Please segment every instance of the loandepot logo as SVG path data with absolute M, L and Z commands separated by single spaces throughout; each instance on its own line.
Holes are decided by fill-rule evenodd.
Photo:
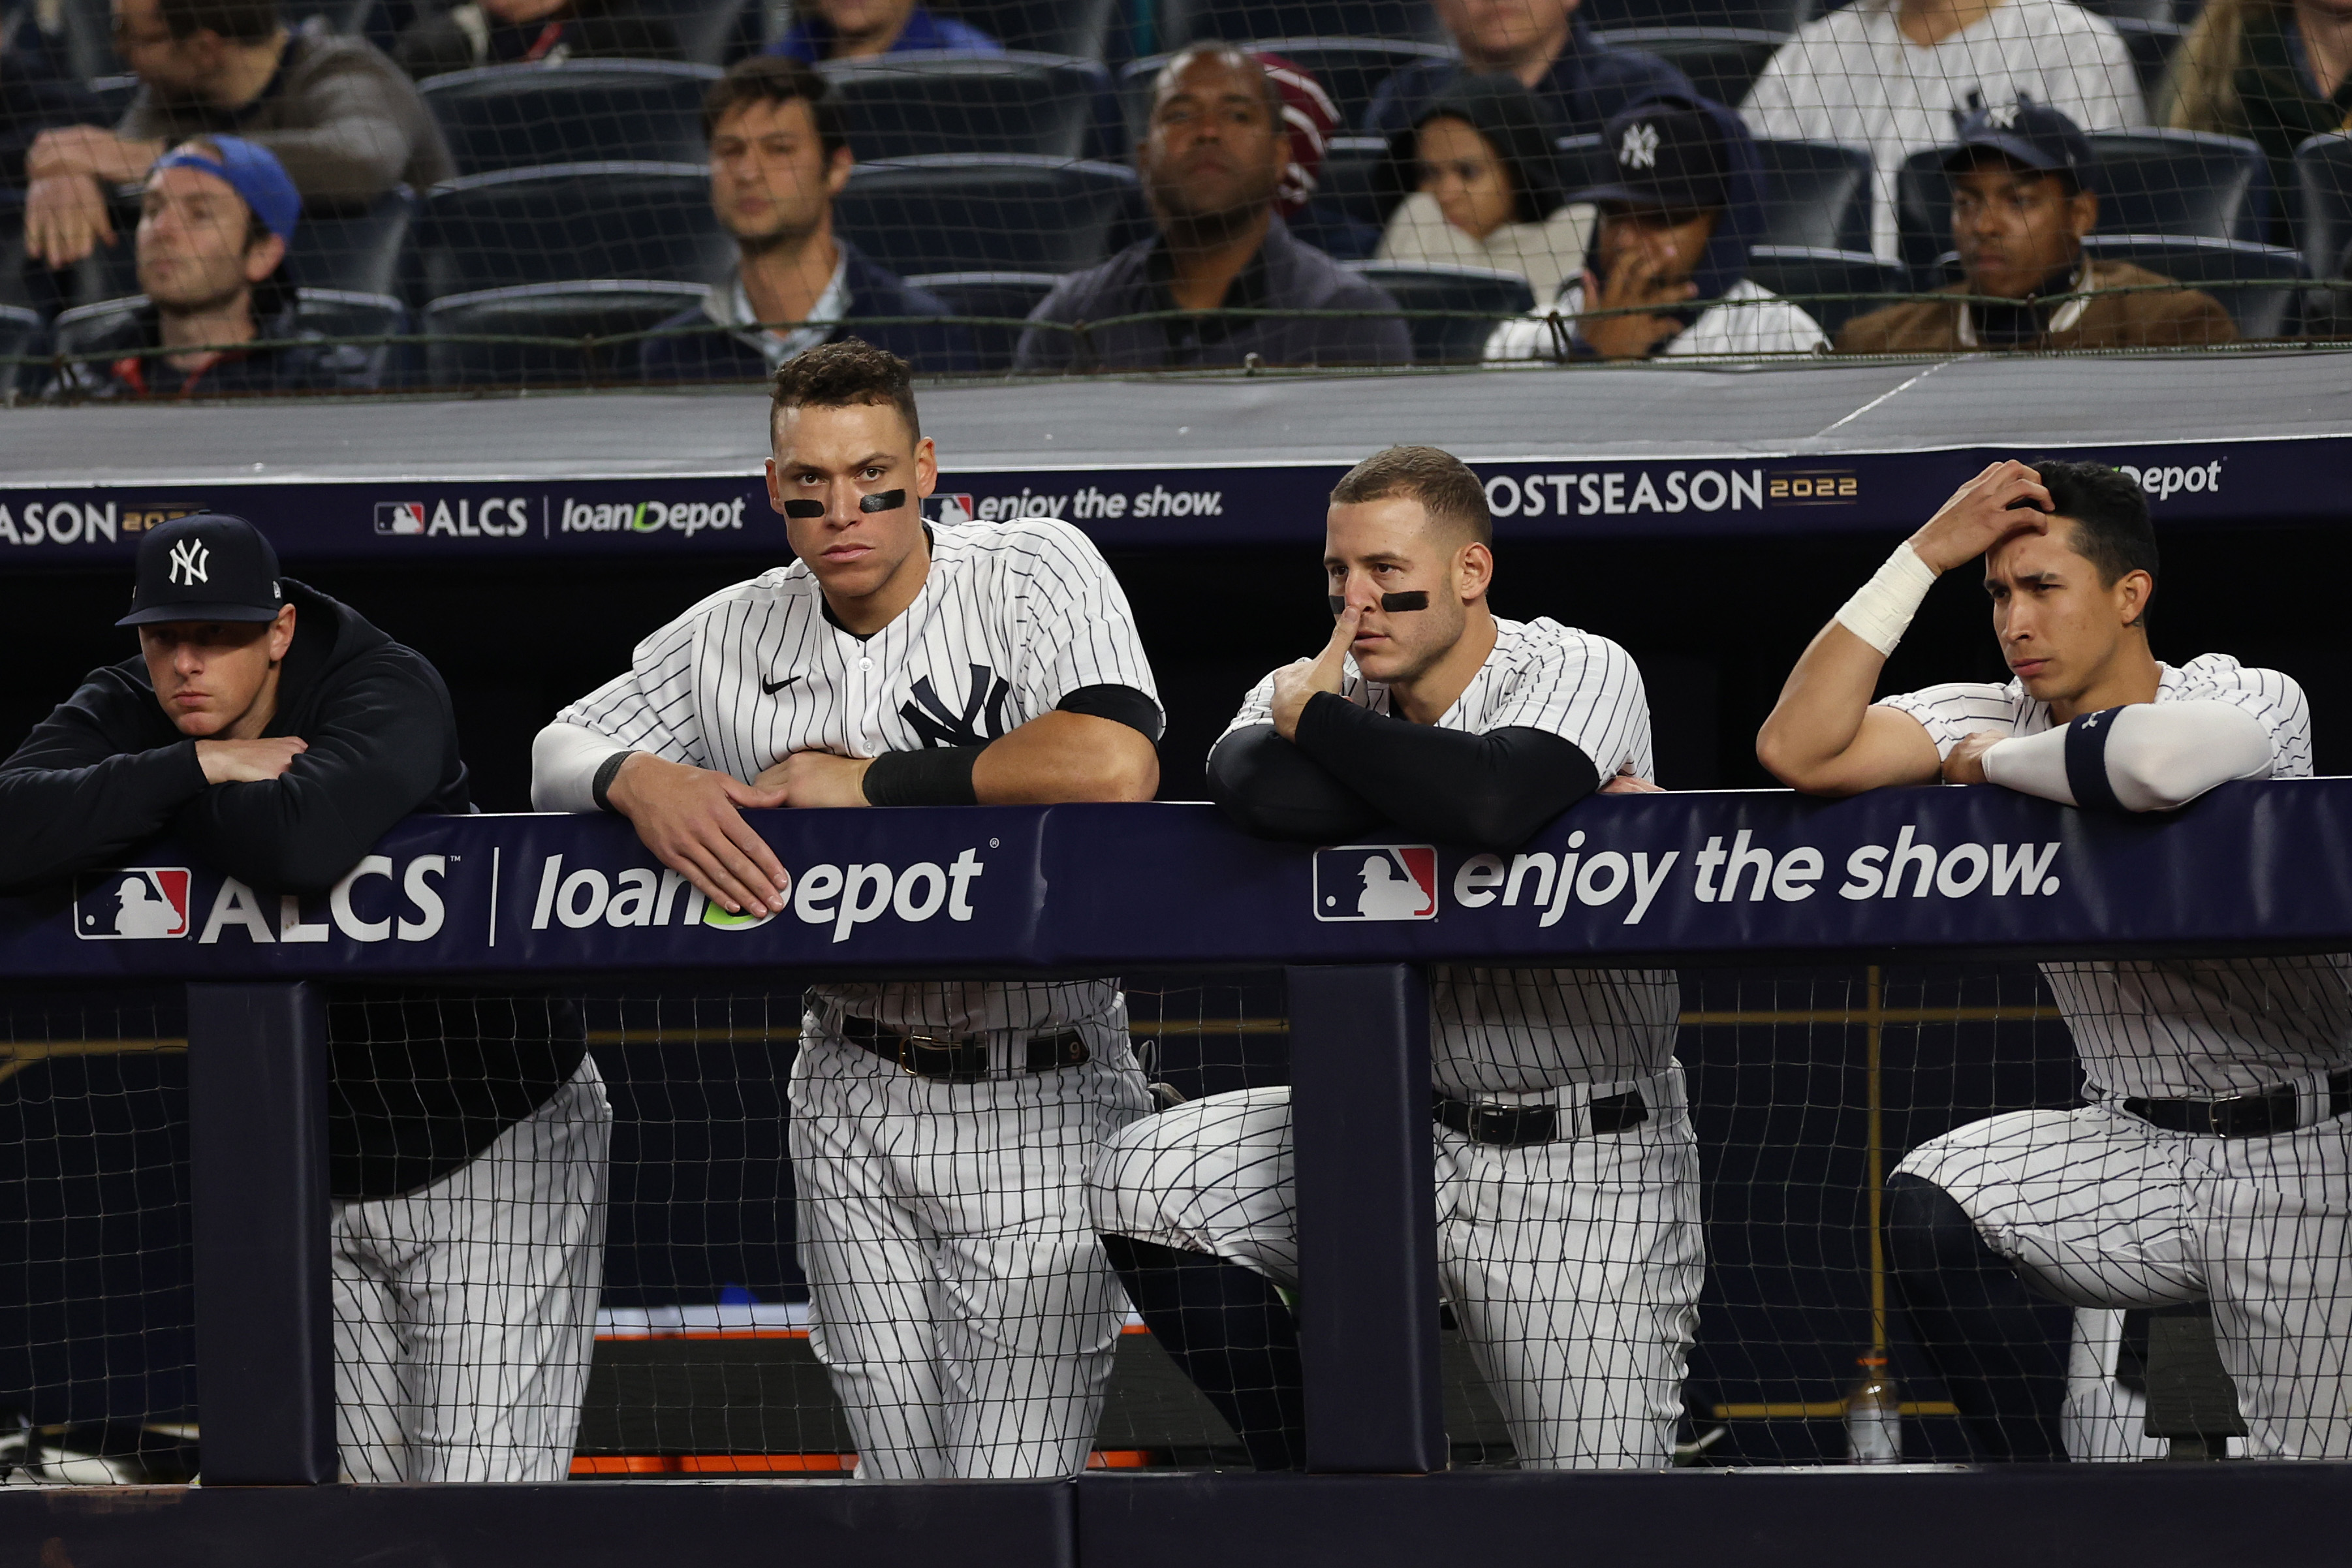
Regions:
M 644 534 L 674 531 L 688 536 L 706 530 L 741 530 L 746 500 L 739 496 L 728 501 L 698 502 L 648 500 L 633 503 L 585 503 L 567 499 L 562 503 L 560 531 L 568 533 L 619 531 Z
M 973 919 L 972 889 L 986 869 L 976 847 L 967 847 L 950 865 L 923 861 L 901 868 L 885 863 L 814 864 L 793 875 L 788 910 L 802 923 L 832 927 L 832 942 L 846 942 L 860 926 L 887 919 L 919 925 L 940 915 L 959 923 Z M 565 868 L 564 856 L 552 854 L 543 859 L 530 927 L 541 931 L 555 924 L 570 929 L 693 926 L 732 931 L 751 931 L 780 917 L 771 914 L 731 914 L 709 901 L 677 870 L 633 868 L 612 874 L 593 867 Z

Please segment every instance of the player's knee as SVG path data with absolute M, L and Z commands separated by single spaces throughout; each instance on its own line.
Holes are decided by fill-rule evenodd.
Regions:
M 1944 1269 L 1978 1269 L 1988 1266 L 2005 1267 L 1986 1245 L 1966 1209 L 1945 1188 L 1918 1175 L 1899 1171 L 1885 1180 L 1884 1222 L 1888 1259 L 1896 1275 L 1922 1275 Z

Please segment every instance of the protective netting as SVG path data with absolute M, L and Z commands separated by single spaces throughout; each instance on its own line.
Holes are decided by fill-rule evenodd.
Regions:
M 2284 0 L 2002 0 L 1985 16 L 1880 0 L 1826 9 L 1812 0 L 1240 0 L 906 1 L 400 0 L 284 7 L 293 38 L 271 102 L 225 119 L 142 93 L 139 71 L 167 79 L 175 44 L 145 1 L 111 34 L 100 0 L 29 0 L 0 11 L 7 106 L 1 151 L 0 393 L 109 397 L 753 380 L 828 335 L 866 336 L 939 375 L 1247 365 L 1339 367 L 1703 356 L 2165 350 L 2345 335 L 2352 166 L 2333 47 L 2309 49 Z M 231 193 L 198 212 L 191 168 L 132 177 L 162 145 L 234 129 L 282 147 L 301 201 L 280 271 L 230 305 L 261 227 Z M 380 77 L 389 109 L 320 127 L 301 83 L 334 62 Z M 1243 46 L 1247 78 L 1181 55 L 1204 41 Z M 280 123 L 332 132 L 340 152 L 275 141 Z M 1713 107 L 1627 116 L 1663 91 Z M 1270 210 L 1287 237 L 1254 238 Z
M 1242 1468 L 1296 1449 L 1297 1255 L 1289 1192 L 1287 1018 L 1278 973 L 1075 982 L 479 995 L 448 991 L 336 1009 L 338 1153 L 424 1148 L 438 1168 L 416 1187 L 340 1196 L 334 1217 L 340 1439 L 352 1476 L 1054 1475 L 1088 1466 Z M 1455 1466 L 1582 1467 L 2345 1454 L 2352 1110 L 2343 960 L 2243 958 L 2098 963 L 1438 974 L 1433 1118 L 1446 1431 Z M 0 1367 L 19 1480 L 177 1479 L 197 1460 L 187 1255 L 184 1041 L 174 997 L 15 996 L 1 1092 L 0 1268 L 9 1283 Z M 537 1064 L 535 1086 L 485 1121 L 430 1086 L 519 1082 Z

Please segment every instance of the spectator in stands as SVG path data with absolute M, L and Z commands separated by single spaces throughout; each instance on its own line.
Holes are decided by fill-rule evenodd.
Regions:
M 491 65 L 530 63 L 556 64 L 569 58 L 606 58 L 676 60 L 681 52 L 674 29 L 667 19 L 642 12 L 620 0 L 468 0 L 446 11 L 422 16 L 401 33 L 394 51 L 397 63 L 417 80 L 453 71 Z
M 1391 297 L 1293 237 L 1275 208 L 1290 154 L 1279 89 L 1259 60 L 1231 45 L 1201 43 L 1171 58 L 1155 81 L 1150 127 L 1136 160 L 1158 232 L 1097 268 L 1065 278 L 1031 314 L 1032 323 L 1071 324 L 1152 312 L 1185 313 L 1092 331 L 1085 346 L 1070 332 L 1034 324 L 1024 334 L 1015 354 L 1016 370 L 1123 369 L 1204 366 L 1410 363 L 1412 342 L 1402 320 L 1223 316 L 1219 309 L 1332 311 L 1394 311 Z
M 2028 100 L 2060 110 L 2086 130 L 2145 124 L 2143 101 L 2126 47 L 2111 23 L 2069 0 L 1857 0 L 1807 24 L 1775 54 L 1742 108 L 1757 137 L 1839 142 L 1866 150 L 1874 163 L 1873 249 L 1883 260 L 1897 258 L 1896 180 L 1905 159 L 1918 152 L 1948 143 L 1956 122 L 1975 109 Z
M 1387 136 L 1419 124 L 1433 100 L 1462 76 L 1508 73 L 1535 93 L 1552 137 L 1593 133 L 1621 110 L 1660 94 L 1690 94 L 1696 89 L 1678 69 L 1654 54 L 1605 45 L 1576 14 L 1580 0 L 1434 0 L 1441 19 L 1455 45 L 1459 61 L 1436 60 L 1403 67 L 1381 85 L 1366 113 L 1366 130 Z
M 2273 190 L 2283 194 L 2294 189 L 2292 153 L 2307 137 L 2352 128 L 2352 6 L 2342 0 L 2210 0 L 2179 48 L 2157 96 L 2158 119 L 2171 127 L 2250 137 L 2261 145 L 2270 160 Z
M 1952 240 L 1966 276 L 1938 293 L 1998 299 L 2000 305 L 1925 300 L 1896 304 L 1852 320 L 1837 337 L 1843 353 L 1931 353 L 1992 348 L 2060 349 L 2228 343 L 2237 336 L 2231 315 L 2210 297 L 2195 289 L 2146 293 L 2101 292 L 2169 281 L 2129 263 L 2086 260 L 2081 242 L 2097 222 L 2095 155 L 2087 139 L 2065 114 L 2031 103 L 1979 110 L 1962 124 L 1958 148 L 1945 165 L 1952 183 Z
M 1500 74 L 1462 79 L 1438 95 L 1413 128 L 1392 135 L 1381 194 L 1389 216 L 1375 256 L 1383 261 L 1469 265 L 1517 272 L 1528 279 L 1538 300 L 1554 298 L 1562 282 L 1580 275 L 1595 212 L 1590 205 L 1567 203 L 1551 142 L 1534 96 L 1514 78 Z
M 189 141 L 157 161 L 148 176 L 135 237 L 138 279 L 148 301 L 103 341 L 87 345 L 119 356 L 68 364 L 46 392 L 51 397 L 134 399 L 370 387 L 375 383 L 374 360 L 360 349 L 310 345 L 245 350 L 217 346 L 302 337 L 283 262 L 299 214 L 300 199 L 277 158 L 257 143 L 226 136 Z M 141 349 L 178 351 L 142 355 Z
M 761 380 L 803 350 L 845 335 L 857 337 L 897 354 L 928 374 L 975 369 L 976 355 L 967 329 L 945 324 L 865 324 L 863 318 L 945 317 L 952 313 L 946 302 L 880 268 L 833 231 L 832 203 L 848 179 L 854 158 L 823 77 L 796 59 L 758 56 L 737 63 L 706 93 L 702 114 L 715 212 L 738 243 L 739 265 L 702 304 L 659 323 L 662 329 L 727 328 L 646 340 L 639 359 L 645 376 L 657 381 Z M 781 330 L 761 323 L 799 323 Z
M 1674 95 L 1633 107 L 1610 121 L 1603 140 L 1615 153 L 1614 180 L 1574 198 L 1600 204 L 1601 217 L 1591 264 L 1554 301 L 1524 320 L 1502 323 L 1486 345 L 1489 362 L 1545 358 L 1633 360 L 1651 357 L 1810 353 L 1828 348 L 1827 337 L 1809 313 L 1747 279 L 1750 247 L 1763 225 L 1759 163 L 1752 141 L 1733 111 L 1704 100 Z
M 401 182 L 423 189 L 456 173 L 440 133 L 409 80 L 374 47 L 354 37 L 292 35 L 280 24 L 275 0 L 114 0 L 115 48 L 143 83 L 115 132 L 79 125 L 42 134 L 27 156 L 26 244 L 28 252 L 54 267 L 69 266 L 116 237 L 106 203 L 108 185 L 141 180 L 166 148 L 191 137 L 233 133 L 270 149 L 307 203 L 363 203 Z
M 1003 53 L 1003 45 L 981 30 L 953 18 L 938 16 L 913 0 L 811 0 L 804 14 L 767 52 L 807 63 L 917 51 L 950 50 Z

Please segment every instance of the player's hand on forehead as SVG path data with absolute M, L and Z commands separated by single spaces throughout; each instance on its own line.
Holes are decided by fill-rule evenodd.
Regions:
M 1957 490 L 1909 542 L 1919 560 L 1939 574 L 1984 554 L 2015 533 L 2047 531 L 2052 499 L 2036 472 L 2021 462 L 2006 460 L 1991 464 Z

